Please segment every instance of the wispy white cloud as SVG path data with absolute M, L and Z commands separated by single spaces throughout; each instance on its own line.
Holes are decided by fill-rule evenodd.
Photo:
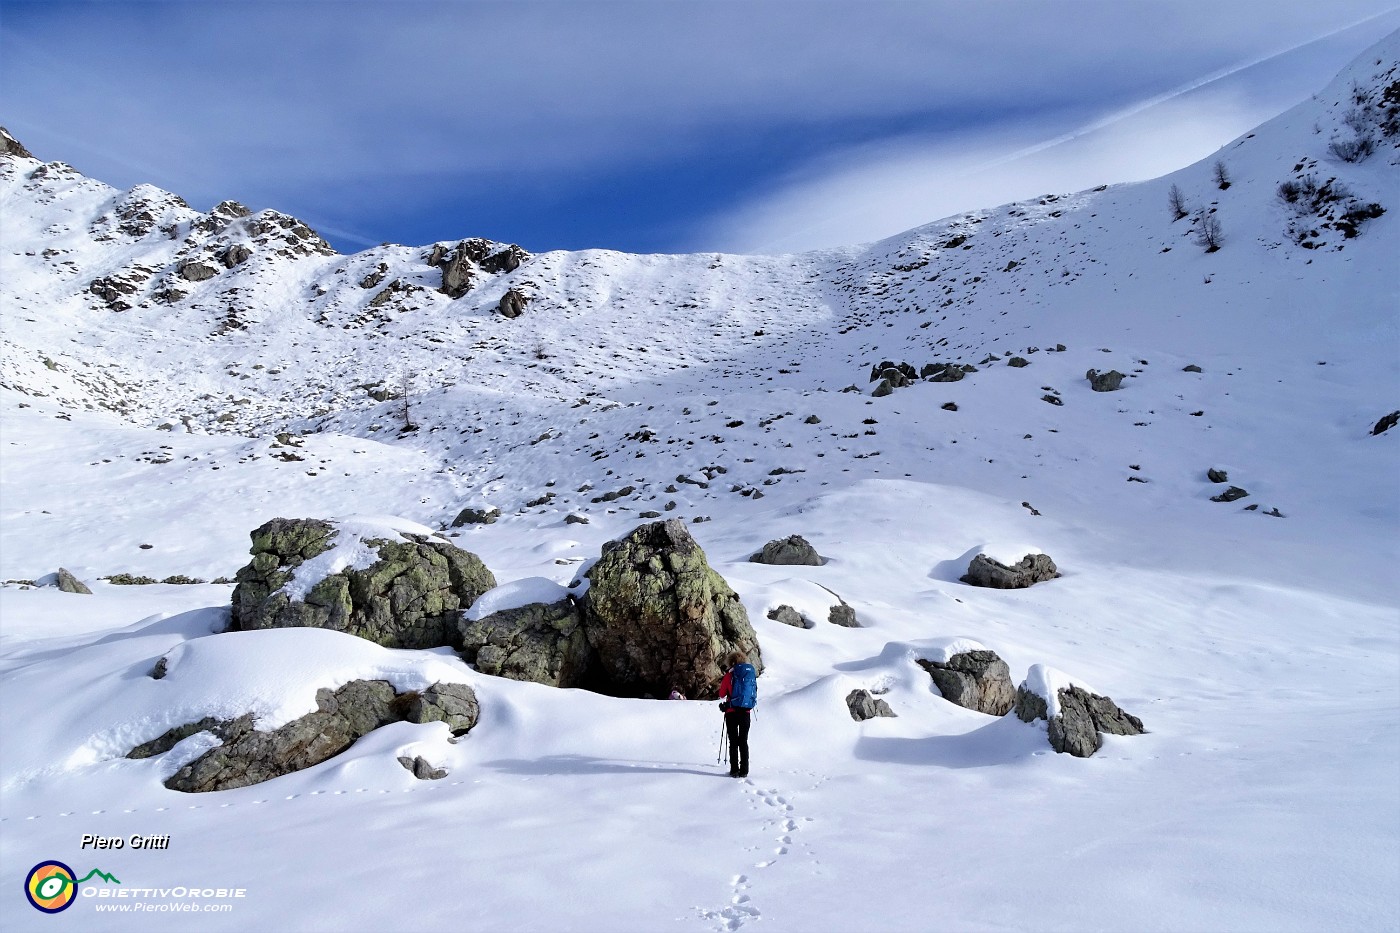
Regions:
M 739 252 L 793 252 L 876 240 L 949 215 L 1049 193 L 1066 193 L 1104 184 L 1153 178 L 1197 161 L 1269 115 L 1229 94 L 1162 103 L 1137 115 L 1086 132 L 1062 137 L 1055 145 L 1042 147 L 1020 132 L 977 132 L 926 142 L 902 141 L 869 147 L 823 159 L 779 189 L 718 219 L 698 237 L 718 249 Z

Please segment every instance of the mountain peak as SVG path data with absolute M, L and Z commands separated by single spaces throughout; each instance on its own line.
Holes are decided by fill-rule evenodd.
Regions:
M 22 158 L 34 158 L 32 154 L 19 142 L 12 136 L 6 128 L 0 125 L 0 148 L 5 155 Z

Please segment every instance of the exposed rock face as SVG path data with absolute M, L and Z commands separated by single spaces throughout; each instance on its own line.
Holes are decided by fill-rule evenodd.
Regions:
M 605 544 L 601 558 L 586 574 L 591 584 L 584 598 L 584 624 L 594 657 L 588 676 L 588 685 L 602 692 L 623 695 L 667 695 L 673 687 L 694 699 L 715 698 L 722 673 L 721 664 L 732 649 L 742 650 L 760 674 L 763 669 L 758 641 L 739 597 L 708 564 L 704 553 L 680 519 L 642 524 L 625 538 Z
M 524 294 L 513 288 L 505 292 L 498 305 L 498 312 L 503 316 L 510 319 L 516 318 L 523 314 L 527 305 L 527 300 Z
M 952 655 L 946 663 L 919 658 L 918 663 L 928 672 L 944 698 L 962 707 L 995 716 L 1003 715 L 1011 710 L 1015 702 L 1016 690 L 1012 683 L 1008 666 L 995 652 L 988 650 L 973 650 Z
M 1122 380 L 1126 377 L 1123 373 L 1113 370 L 1101 373 L 1094 369 L 1089 369 L 1086 374 L 1086 379 L 1090 382 L 1092 391 L 1103 392 L 1115 391 L 1121 388 Z
M 32 154 L 9 133 L 4 127 L 0 125 L 0 154 L 13 157 L 24 158 L 34 158 Z
M 807 623 L 800 613 L 792 607 L 787 605 L 780 605 L 766 614 L 769 619 L 791 626 L 799 628 L 808 628 Z
M 578 606 L 570 596 L 553 603 L 534 603 L 489 614 L 475 621 L 464 618 L 459 621 L 463 656 L 483 673 L 558 687 L 572 687 L 581 684 L 589 665 L 589 647 Z
M 473 246 L 472 241 L 463 240 L 449 257 L 443 258 L 439 256 L 436 265 L 441 265 L 442 275 L 441 292 L 454 300 L 467 293 L 472 286 L 475 273 L 473 258 L 483 258 Z M 438 256 L 436 249 L 433 255 Z
M 217 273 L 217 269 L 206 263 L 192 260 L 181 263 L 177 269 L 178 275 L 185 280 L 197 282 L 213 278 Z
M 70 593 L 91 595 L 91 590 L 68 570 L 60 567 L 56 575 L 56 585 L 60 591 Z
M 169 789 L 187 792 L 206 792 L 246 786 L 319 764 L 347 749 L 360 737 L 387 723 L 445 721 L 457 736 L 475 726 L 480 713 L 473 691 L 464 684 L 436 684 L 421 693 L 396 694 L 389 682 L 356 680 L 333 691 L 324 687 L 316 693 L 317 710 L 274 730 L 263 732 L 253 729 L 251 713 L 225 722 L 208 718 L 173 729 L 158 738 L 132 750 L 127 757 L 142 758 L 167 751 L 179 741 L 198 732 L 211 731 L 224 742 L 180 769 L 164 783 Z
M 231 269 L 249 259 L 252 255 L 251 249 L 242 244 L 233 244 L 219 254 L 220 261 L 226 268 Z
M 460 647 L 457 614 L 497 582 L 477 556 L 431 535 L 400 534 L 387 529 L 383 538 L 364 539 L 363 544 L 373 549 L 378 559 L 365 569 L 348 568 L 315 581 L 302 599 L 293 599 L 283 588 L 292 581 L 298 566 L 335 546 L 339 535 L 351 533 L 329 522 L 312 519 L 274 519 L 252 532 L 252 561 L 238 572 L 233 597 L 233 630 L 310 626 L 347 632 L 391 648 Z
M 1049 743 L 1055 751 L 1083 758 L 1091 757 L 1102 745 L 1102 733 L 1121 735 L 1136 735 L 1145 733 L 1141 720 L 1118 707 L 1110 698 L 1089 693 L 1076 685 L 1058 690 L 1060 713 L 1048 722 Z M 1024 722 L 1047 719 L 1048 707 L 1045 699 L 1022 685 L 1017 690 L 1015 702 L 1016 715 Z
M 1060 575 L 1055 564 L 1047 554 L 1028 554 L 1014 566 L 1008 566 L 980 553 L 970 563 L 967 574 L 961 578 L 962 582 L 977 586 L 1002 589 L 1025 588 L 1037 583 L 1053 579 Z
M 824 560 L 807 540 L 799 535 L 793 535 L 786 538 L 769 541 L 758 553 L 751 556 L 750 561 L 769 565 L 797 565 L 818 566 L 823 564 Z
M 869 690 L 859 689 L 851 691 L 846 698 L 847 705 L 853 719 L 858 722 L 878 717 L 897 717 L 885 700 L 874 697 Z
M 519 246 L 512 244 L 503 250 L 483 258 L 480 262 L 481 268 L 488 273 L 495 274 L 512 272 L 519 267 L 528 255 Z
M 1400 409 L 1384 416 L 1375 424 L 1370 432 L 1373 436 L 1382 434 L 1394 427 L 1400 422 Z

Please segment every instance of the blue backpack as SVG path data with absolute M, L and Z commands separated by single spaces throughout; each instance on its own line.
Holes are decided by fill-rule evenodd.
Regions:
M 757 695 L 756 676 L 755 668 L 751 664 L 745 663 L 740 663 L 731 670 L 731 691 L 728 703 L 730 708 L 743 709 L 752 709 L 756 704 Z

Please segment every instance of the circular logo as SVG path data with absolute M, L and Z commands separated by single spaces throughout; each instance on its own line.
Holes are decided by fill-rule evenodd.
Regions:
M 25 893 L 31 905 L 42 912 L 57 913 L 69 907 L 76 898 L 77 884 L 73 870 L 64 863 L 50 860 L 38 864 L 31 869 L 25 880 Z

